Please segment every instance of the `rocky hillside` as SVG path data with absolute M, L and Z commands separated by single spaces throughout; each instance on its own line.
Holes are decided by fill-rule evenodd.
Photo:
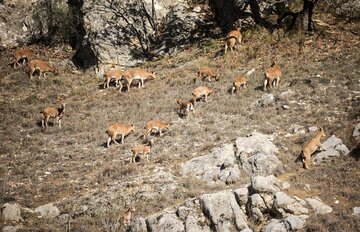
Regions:
M 50 39 L 46 42 L 26 46 L 38 52 L 37 56 L 55 66 L 60 74 L 29 80 L 27 65 L 14 69 L 11 64 L 16 47 L 23 44 L 4 45 L 3 37 L 0 63 L 2 67 L 0 109 L 1 126 L 0 135 L 0 195 L 1 215 L 0 228 L 4 231 L 321 231 L 357 231 L 359 227 L 359 152 L 360 94 L 359 75 L 360 66 L 359 22 L 342 20 L 332 14 L 316 11 L 313 17 L 315 32 L 306 35 L 301 32 L 287 32 L 259 27 L 244 31 L 244 41 L 237 51 L 223 54 L 224 42 L 219 31 L 213 38 L 200 36 L 175 53 L 143 63 L 141 67 L 156 72 L 156 78 L 145 83 L 145 89 L 131 88 L 130 92 L 120 92 L 113 82 L 108 89 L 103 89 L 103 79 L 98 77 L 93 69 L 79 70 L 74 63 L 83 43 L 73 50 Z M 78 5 L 82 1 L 70 1 L 77 13 L 83 14 L 85 35 L 79 34 L 94 53 L 94 57 L 105 66 L 112 55 L 106 49 L 113 46 L 116 54 L 129 54 L 126 46 L 114 46 L 116 25 L 109 24 L 102 36 L 96 34 L 113 11 L 91 1 Z M 169 129 L 161 138 L 155 134 L 149 135 L 155 142 L 147 163 L 143 156 L 134 163 L 130 163 L 132 146 L 147 142 L 142 139 L 144 125 L 151 119 L 159 119 L 170 124 Z M 313 155 L 314 164 L 308 170 L 303 169 L 301 163 L 294 163 L 305 143 L 317 129 L 321 125 L 327 135 L 321 140 L 325 150 Z M 214 89 L 207 102 L 199 101 L 195 104 L 196 116 L 180 117 L 175 98 L 190 99 L 193 89 L 199 86 L 208 86 Z M 111 144 L 110 148 L 106 148 L 107 135 L 104 131 L 115 122 L 135 124 L 135 132 L 126 137 L 123 144 Z M 41 111 L 46 107 L 59 107 L 58 96 L 65 96 L 67 109 L 60 129 L 52 118 L 47 129 L 41 127 Z M 261 87 L 264 72 L 275 59 L 284 74 L 279 86 L 264 93 Z M 208 65 L 220 73 L 220 80 L 213 82 L 194 80 L 198 67 Z M 230 94 L 233 80 L 238 75 L 248 76 L 248 86 L 235 94 Z M 203 14 L 205 22 L 208 8 L 189 4 L 192 14 Z M 134 209 L 130 222 L 124 221 L 123 214 L 131 205 Z M 0 4 L 3 9 L 14 8 L 16 4 L 5 1 Z M 114 1 L 107 1 L 115 9 L 123 9 Z M 175 15 L 156 15 L 158 20 Z M 21 41 L 20 36 L 11 41 Z M 38 5 L 42 1 L 31 1 Z M 114 61 L 116 67 L 123 66 Z M 90 9 L 97 9 L 93 15 Z M 95 13 L 102 9 L 106 12 Z

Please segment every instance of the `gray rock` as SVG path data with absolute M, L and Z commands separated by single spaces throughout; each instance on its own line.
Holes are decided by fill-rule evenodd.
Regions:
M 84 2 L 82 9 L 84 13 L 84 25 L 86 32 L 82 45 L 77 51 L 79 62 L 84 62 L 87 57 L 79 55 L 88 50 L 92 51 L 101 64 L 115 63 L 121 66 L 132 66 L 143 62 L 145 57 L 145 53 L 150 53 L 156 56 L 165 56 L 176 52 L 190 42 L 189 40 L 196 39 L 204 36 L 204 32 L 198 30 L 198 27 L 206 24 L 204 20 L 205 15 L 202 12 L 189 10 L 190 7 L 186 0 L 173 1 L 165 0 L 157 0 L 155 6 L 155 19 L 151 18 L 152 10 L 151 1 L 143 0 L 144 4 L 140 4 L 133 1 L 118 1 L 90 0 Z M 155 25 L 162 29 L 156 31 Z M 144 58 L 137 58 L 143 56 Z
M 185 231 L 184 225 L 183 223 L 175 214 L 171 213 L 165 213 L 167 212 L 164 213 L 159 215 L 155 215 L 151 216 L 146 220 L 148 227 L 149 231 L 169 232 L 176 232 Z
M 314 155 L 313 163 L 316 165 L 319 165 L 333 159 L 333 158 L 338 157 L 341 155 L 348 155 L 350 151 L 349 150 L 342 142 L 342 140 L 338 138 L 334 135 L 333 135 L 324 142 L 323 143 L 323 147 L 327 150 L 318 153 Z
M 356 125 L 353 132 L 353 137 L 357 137 L 360 136 L 360 123 Z
M 2 228 L 2 232 L 16 232 L 17 231 L 17 227 L 13 226 L 6 226 Z
M 180 206 L 177 210 L 177 215 L 181 220 L 185 221 L 186 218 L 192 210 L 192 209 L 189 208 L 184 206 Z
M 286 91 L 279 94 L 278 96 L 279 100 L 285 101 L 289 101 L 291 97 L 296 93 L 290 89 Z
M 195 217 L 191 215 L 187 217 L 185 223 L 185 231 L 188 232 L 209 232 L 211 231 L 209 227 L 204 222 L 200 223 L 199 222 L 200 219 Z
M 353 210 L 353 215 L 358 216 L 356 217 L 360 217 L 360 207 L 354 207 Z
M 319 198 L 315 197 L 316 198 L 307 198 L 305 199 L 306 201 L 315 212 L 315 214 L 325 214 L 330 213 L 332 212 L 332 208 L 329 206 L 323 203 Z
M 201 203 L 204 214 L 210 219 L 211 226 L 215 228 L 215 231 L 228 231 L 239 230 L 243 229 L 248 228 L 246 217 L 242 210 L 240 208 L 236 201 L 235 196 L 233 193 L 225 191 L 226 192 L 222 192 L 211 194 L 205 194 L 201 196 Z
M 282 192 L 277 192 L 275 195 L 274 202 L 274 206 L 277 208 L 286 208 L 286 206 L 291 204 L 295 203 L 295 199 L 292 198 L 287 195 L 286 193 Z
M 5 203 L 1 208 L 1 219 L 4 221 L 21 221 L 23 220 L 21 216 L 21 209 L 18 205 L 14 204 Z
M 272 208 L 274 201 L 274 195 L 270 193 L 260 193 L 260 195 L 264 201 L 265 204 L 267 208 Z
M 254 231 L 249 228 L 247 228 L 240 231 L 241 232 L 252 232 Z
M 288 231 L 285 224 L 282 220 L 276 219 L 271 219 L 268 223 L 261 231 L 264 232 L 286 232 Z
M 259 208 L 251 208 L 250 210 L 250 214 L 252 218 L 253 221 L 257 223 L 263 222 L 265 219 L 265 218 L 262 212 Z
M 294 231 L 303 229 L 305 227 L 306 219 L 308 216 L 303 215 L 301 216 L 297 216 L 291 215 L 285 218 L 285 224 L 289 231 Z
M 261 210 L 262 210 L 267 208 L 263 199 L 259 194 L 254 194 L 250 196 L 250 204 L 252 208 L 257 208 Z
M 256 176 L 258 175 L 265 176 L 273 174 L 277 174 L 282 173 L 283 169 L 283 166 L 280 160 L 274 155 L 267 155 L 262 153 L 258 153 L 250 157 L 245 161 L 243 163 L 243 167 L 245 172 L 250 176 Z
M 48 204 L 40 206 L 35 209 L 35 212 L 39 213 L 42 217 L 48 218 L 52 218 L 56 217 L 60 215 L 60 212 L 58 208 L 51 203 Z
M 147 228 L 145 219 L 141 217 L 137 218 L 135 218 L 132 222 L 130 226 L 131 228 L 130 232 L 147 232 Z
M 236 189 L 234 192 L 236 199 L 237 200 L 239 205 L 242 206 L 247 204 L 249 195 L 249 191 L 248 187 L 244 187 L 242 188 Z
M 203 156 L 194 158 L 188 161 L 183 165 L 182 170 L 183 175 L 192 176 L 198 177 L 208 182 L 212 182 L 215 180 L 220 180 L 226 183 L 233 183 L 237 181 L 240 177 L 240 173 L 239 168 L 235 164 L 236 158 L 234 154 L 234 148 L 232 144 L 223 144 L 220 148 L 216 148 L 208 155 Z M 224 167 L 227 166 L 228 168 Z
M 235 143 L 236 145 L 237 150 L 237 154 L 236 155 L 241 157 L 242 154 L 246 154 L 249 155 L 258 153 L 262 153 L 268 155 L 274 155 L 278 153 L 278 149 L 270 140 L 270 136 L 263 134 L 255 132 L 250 135 L 246 137 L 241 137 L 237 138 Z
M 257 177 L 253 177 L 251 181 L 251 189 L 256 193 L 274 193 L 280 191 L 279 184 L 280 186 L 280 182 L 277 179 L 276 177 L 272 176 L 262 177 L 264 176 L 255 176 Z
M 250 135 L 246 137 L 240 137 L 236 139 L 237 154 L 235 154 L 239 157 L 244 170 L 249 176 L 264 175 L 268 175 L 277 173 L 282 171 L 282 162 L 274 155 L 279 152 L 277 148 L 270 140 L 270 136 L 259 133 L 254 132 Z
M 258 105 L 262 107 L 266 107 L 273 106 L 275 103 L 275 98 L 273 94 L 264 93 L 258 101 Z
M 285 211 L 291 214 L 298 215 L 308 214 L 309 212 L 310 211 L 301 204 L 302 203 L 296 202 L 295 203 L 288 205 L 284 208 Z

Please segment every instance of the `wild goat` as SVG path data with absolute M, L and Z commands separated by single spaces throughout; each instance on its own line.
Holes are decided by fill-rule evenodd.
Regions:
M 39 78 L 40 78 L 42 73 L 44 74 L 44 78 L 46 78 L 46 73 L 50 72 L 56 75 L 58 74 L 55 68 L 52 67 L 48 62 L 41 60 L 31 60 L 29 63 L 29 69 L 30 67 L 29 76 L 31 80 L 33 76 L 33 73 L 34 75 L 35 71 L 39 71 Z
M 179 115 L 182 116 L 188 116 L 189 112 L 192 111 L 195 117 L 195 111 L 194 109 L 195 101 L 196 100 L 192 99 L 188 101 L 187 101 L 183 99 L 177 98 L 179 99 L 175 99 L 177 103 L 178 103 L 180 107 L 178 111 Z
M 123 71 L 119 69 L 110 69 L 103 75 L 104 79 L 104 83 L 103 88 L 109 88 L 109 86 L 111 79 L 115 79 L 116 86 L 118 84 L 120 84 L 120 90 L 118 91 L 121 91 L 122 87 L 121 80 L 123 76 L 124 71 Z
M 248 79 L 246 77 L 242 76 L 238 76 L 238 78 L 237 76 L 233 82 L 233 86 L 231 91 L 232 95 L 236 90 L 237 93 L 239 89 L 242 88 L 246 88 L 247 83 Z
M 217 73 L 212 69 L 209 67 L 205 66 L 198 69 L 197 76 L 199 79 L 204 80 L 206 77 L 210 83 L 212 78 L 216 79 L 215 80 L 215 81 L 219 81 L 220 79 Z M 196 78 L 194 78 L 194 83 L 196 82 Z
M 119 123 L 114 123 L 116 124 L 111 125 L 106 131 L 109 137 L 107 141 L 107 146 L 109 149 L 110 145 L 111 140 L 112 141 L 117 144 L 119 144 L 116 140 L 116 136 L 120 134 L 121 136 L 121 144 L 123 144 L 124 138 L 124 137 L 128 135 L 132 132 L 134 131 L 135 127 L 133 124 L 127 125 Z
M 21 49 L 16 51 L 15 52 L 15 58 L 14 67 L 15 69 L 18 64 L 18 66 L 22 65 L 18 62 L 21 60 L 23 60 L 22 66 L 23 65 L 24 65 L 26 61 L 29 62 L 29 60 L 35 57 L 35 53 L 32 50 L 28 49 Z
M 322 145 L 320 140 L 321 138 L 326 136 L 325 132 L 324 132 L 323 128 L 319 127 L 318 126 L 318 130 L 317 130 L 312 138 L 304 144 L 302 152 L 296 160 L 295 162 L 300 161 L 302 161 L 303 165 L 303 166 L 305 169 L 309 169 L 307 162 L 308 162 L 312 163 L 311 159 L 311 155 L 317 150 L 326 150 Z
M 230 31 L 227 35 L 226 40 L 225 51 L 224 53 L 226 54 L 228 48 L 230 48 L 231 51 L 233 51 L 233 49 L 237 43 L 241 45 L 242 37 L 240 30 L 240 27 L 238 27 L 234 30 Z
M 145 156 L 146 156 L 147 163 L 149 161 L 148 156 L 154 144 L 155 144 L 153 140 L 151 140 L 145 145 L 140 145 L 134 146 L 131 150 L 132 154 L 131 163 L 135 162 L 136 157 L 141 154 Z
M 129 226 L 131 221 L 132 213 L 133 212 L 135 212 L 135 208 L 132 206 L 130 206 L 124 213 L 120 214 L 119 218 L 118 220 L 122 222 L 125 226 Z
M 164 130 L 168 130 L 169 128 L 169 124 L 163 122 L 160 120 L 156 119 L 148 122 L 144 128 L 144 133 L 143 138 L 145 139 L 150 133 L 154 132 L 158 132 L 160 137 L 162 136 L 162 131 Z
M 133 81 L 139 81 L 138 88 L 143 88 L 144 86 L 144 81 L 146 80 L 155 79 L 156 77 L 155 73 L 153 72 L 149 72 L 143 69 L 139 68 L 134 68 L 126 70 L 123 74 L 123 78 L 125 79 L 127 87 L 128 92 L 130 92 L 130 87 Z
M 198 101 L 197 100 L 204 97 L 204 101 L 206 102 L 207 100 L 207 96 L 214 91 L 212 90 L 214 89 L 205 86 L 202 86 L 195 88 L 192 94 L 194 97 L 194 101 Z
M 282 76 L 282 73 L 278 64 L 274 63 L 271 67 L 266 70 L 263 85 L 263 91 L 266 91 L 266 89 L 267 86 L 268 84 L 271 90 L 274 85 L 274 87 L 279 85 L 280 80 Z
M 58 101 L 59 102 L 61 103 L 61 107 L 59 108 L 47 107 L 40 112 L 44 117 L 42 120 L 42 127 L 48 128 L 48 120 L 51 118 L 55 118 L 55 119 L 61 129 L 61 121 L 64 115 L 65 111 L 65 105 L 64 98 L 62 97 L 60 97 Z

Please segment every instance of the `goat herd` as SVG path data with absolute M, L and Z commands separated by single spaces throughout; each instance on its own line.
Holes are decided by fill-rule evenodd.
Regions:
M 131 68 L 124 71 L 113 67 L 106 71 L 103 75 L 104 81 L 103 85 L 104 89 L 109 87 L 111 80 L 115 80 L 116 86 L 120 86 L 119 91 L 121 92 L 125 86 L 127 91 L 130 92 L 130 86 L 135 84 L 140 88 L 144 88 L 144 82 L 148 80 L 152 80 L 156 78 L 155 73 L 147 71 L 141 68 Z M 15 52 L 15 57 L 14 68 L 21 65 L 28 61 L 29 71 L 29 77 L 31 80 L 36 72 L 40 78 L 42 74 L 46 77 L 46 73 L 58 74 L 55 68 L 45 61 L 37 59 L 35 53 L 29 49 L 20 49 Z M 201 86 L 194 89 L 191 100 L 175 99 L 179 106 L 178 115 L 186 117 L 192 112 L 195 117 L 195 102 L 199 100 L 207 101 L 208 95 L 212 93 L 213 89 L 205 86 Z M 298 160 L 303 162 L 304 168 L 308 168 L 307 162 L 311 160 L 311 155 L 319 148 L 323 149 L 319 139 L 325 135 L 323 129 L 319 127 L 313 138 L 304 144 L 303 151 Z M 57 100 L 61 105 L 59 108 L 47 107 L 40 112 L 43 116 L 41 126 L 47 128 L 48 126 L 48 120 L 54 117 L 60 128 L 65 109 L 65 99 L 62 97 Z M 110 147 L 111 142 L 118 144 L 116 140 L 117 135 L 121 135 L 121 144 L 126 136 L 135 130 L 133 124 L 128 125 L 119 123 L 115 123 L 106 130 L 108 136 L 107 147 Z M 266 70 L 263 82 L 263 91 L 266 91 L 267 87 L 271 88 L 278 85 L 282 77 L 282 73 L 278 64 L 275 63 Z M 169 124 L 156 119 L 148 122 L 144 129 L 144 140 L 150 133 L 157 133 L 162 136 L 163 131 L 169 129 Z M 241 43 L 242 38 L 239 27 L 228 33 L 226 39 L 225 54 L 229 48 L 232 52 L 236 45 Z M 147 144 L 134 146 L 131 150 L 132 154 L 131 162 L 135 162 L 136 157 L 141 154 L 145 156 L 147 160 L 152 147 L 154 144 L 154 140 L 149 140 Z M 219 76 L 214 70 L 206 66 L 200 68 L 197 73 L 197 77 L 194 82 L 198 79 L 207 80 L 211 83 L 212 79 L 219 81 Z M 238 91 L 242 88 L 246 88 L 248 79 L 244 76 L 240 75 L 234 79 L 231 94 Z

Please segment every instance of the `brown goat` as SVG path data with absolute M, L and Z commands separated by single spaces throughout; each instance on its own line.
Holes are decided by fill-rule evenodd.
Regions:
M 233 86 L 231 91 L 232 95 L 236 90 L 237 93 L 239 89 L 243 87 L 244 88 L 246 88 L 247 83 L 248 79 L 246 77 L 242 76 L 237 76 L 239 77 L 236 77 L 233 83 Z
M 279 85 L 280 80 L 282 76 L 282 73 L 278 64 L 274 63 L 271 67 L 266 70 L 263 85 L 263 91 L 266 91 L 266 89 L 267 86 L 268 84 L 271 90 L 274 85 L 274 87 Z
M 119 91 L 121 91 L 122 87 L 121 80 L 123 77 L 123 73 L 125 72 L 119 69 L 109 69 L 104 75 L 104 81 L 103 88 L 109 88 L 109 86 L 111 79 L 115 79 L 115 83 L 120 85 L 120 87 Z
M 220 79 L 218 74 L 212 69 L 209 67 L 205 66 L 200 68 L 199 69 L 197 73 L 197 77 L 202 80 L 204 80 L 206 77 L 208 81 L 211 82 L 212 77 L 213 79 L 214 77 L 215 81 L 219 81 Z M 196 78 L 194 78 L 194 83 L 196 82 Z
M 162 131 L 166 129 L 167 131 L 169 128 L 169 124 L 163 122 L 160 120 L 156 119 L 148 122 L 144 128 L 144 133 L 143 138 L 145 139 L 150 133 L 154 132 L 158 132 L 160 137 L 162 136 Z
M 312 138 L 304 144 L 302 152 L 296 161 L 300 161 L 300 159 L 303 163 L 303 167 L 306 169 L 309 169 L 308 162 L 312 163 L 311 158 L 312 154 L 317 150 L 326 150 L 322 145 L 320 140 L 321 138 L 326 136 L 325 132 L 324 132 L 323 128 L 319 127 L 318 126 L 318 130 L 317 130 Z
M 241 44 L 242 39 L 241 30 L 240 32 L 240 27 L 238 27 L 234 30 L 230 31 L 227 35 L 226 39 L 225 52 L 224 51 L 225 55 L 229 47 L 232 52 L 236 44 Z
M 42 120 L 42 127 L 48 127 L 48 120 L 51 118 L 55 118 L 55 119 L 61 129 L 61 121 L 64 115 L 65 111 L 65 105 L 64 98 L 62 97 L 58 100 L 61 104 L 61 107 L 59 108 L 48 107 L 42 110 L 40 113 L 43 114 L 44 118 Z
M 192 94 L 194 98 L 194 102 L 195 101 L 199 99 L 204 97 L 204 101 L 206 102 L 207 100 L 207 96 L 214 91 L 212 90 L 214 89 L 205 86 L 202 86 L 195 88 Z
M 24 60 L 23 61 L 22 65 L 24 65 L 26 61 L 29 62 L 29 60 L 34 58 L 35 57 L 35 53 L 32 50 L 28 49 L 18 49 L 20 50 L 16 50 L 14 55 L 15 57 L 14 68 L 21 65 L 19 62 L 20 60 Z
M 144 81 L 147 80 L 155 79 L 156 77 L 155 73 L 153 72 L 149 72 L 141 68 L 133 68 L 127 70 L 123 73 L 123 77 L 126 82 L 127 90 L 129 93 L 130 91 L 130 87 L 133 81 L 139 81 L 138 88 L 143 88 L 144 86 Z
M 183 99 L 177 98 L 179 99 L 175 99 L 177 103 L 178 103 L 180 107 L 178 111 L 179 115 L 182 116 L 188 116 L 189 112 L 192 111 L 194 115 L 195 117 L 195 114 L 196 116 L 194 107 L 195 105 L 195 100 L 193 99 L 189 99 L 191 100 L 187 101 Z
M 116 124 L 111 125 L 106 131 L 109 137 L 107 141 L 107 146 L 109 149 L 110 145 L 111 140 L 112 141 L 117 144 L 120 144 L 116 141 L 116 137 L 119 133 L 121 136 L 121 144 L 123 144 L 124 138 L 126 136 L 132 132 L 134 131 L 135 127 L 133 124 L 127 125 L 119 123 L 114 123 Z
M 51 66 L 48 62 L 41 60 L 31 60 L 29 63 L 29 69 L 30 67 L 29 76 L 31 80 L 33 76 L 33 73 L 34 75 L 35 71 L 39 71 L 39 78 L 40 78 L 42 73 L 43 73 L 45 78 L 46 78 L 46 73 L 50 72 L 56 75 L 58 74 L 55 68 Z
M 147 163 L 149 161 L 148 156 L 154 144 L 155 144 L 153 140 L 151 140 L 145 145 L 140 145 L 134 146 L 131 150 L 132 154 L 131 163 L 135 162 L 136 157 L 141 154 L 145 156 L 146 156 Z

